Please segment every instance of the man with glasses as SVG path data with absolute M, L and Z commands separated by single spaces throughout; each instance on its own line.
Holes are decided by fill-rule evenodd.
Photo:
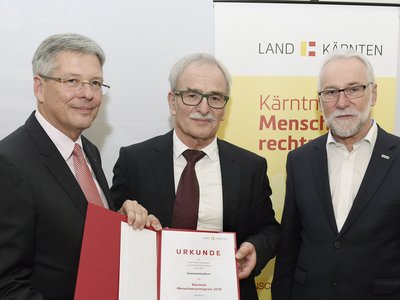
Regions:
M 330 54 L 325 61 L 319 74 L 318 93 L 321 107 L 326 124 L 330 129 L 328 133 L 289 153 L 287 160 L 287 174 L 286 195 L 282 221 L 283 240 L 276 261 L 272 292 L 273 300 L 294 299 L 298 300 L 313 299 L 335 300 L 358 299 L 368 300 L 377 299 L 400 299 L 400 138 L 385 132 L 371 117 L 371 110 L 377 100 L 377 86 L 371 64 L 362 54 L 352 50 Z
M 223 65 L 212 56 L 207 54 L 192 54 L 181 59 L 172 67 L 169 78 L 171 90 L 168 94 L 169 111 L 175 120 L 175 129 L 165 134 L 141 143 L 121 148 L 119 158 L 114 168 L 113 185 L 111 189 L 114 204 L 119 205 L 126 199 L 135 199 L 152 214 L 158 217 L 163 226 L 179 228 L 236 232 L 238 248 L 237 254 L 241 296 L 242 300 L 258 299 L 253 276 L 258 274 L 277 251 L 280 235 L 279 225 L 275 219 L 270 198 L 271 191 L 266 173 L 268 164 L 264 158 L 217 138 L 216 134 L 221 122 L 224 118 L 226 105 L 229 99 L 230 87 L 230 77 Z M 178 224 L 176 210 L 179 191 L 179 182 L 187 161 L 184 156 L 187 149 L 202 150 L 202 157 L 195 165 L 199 196 L 193 227 Z M 189 215 L 189 203 L 184 209 L 183 213 Z
M 57 34 L 49 37 L 42 42 L 36 51 L 32 61 L 33 70 L 34 92 L 37 99 L 37 109 L 28 119 L 25 124 L 5 138 L 0 143 L 0 299 L 49 299 L 68 300 L 73 299 L 86 212 L 88 201 L 105 208 L 116 209 L 111 201 L 107 182 L 102 170 L 99 150 L 81 134 L 83 130 L 89 128 L 96 117 L 102 100 L 102 95 L 110 87 L 103 83 L 102 67 L 105 59 L 104 53 L 97 43 L 86 37 L 76 34 Z M 128 216 L 128 222 L 136 228 L 141 228 L 151 223 L 146 210 L 134 201 L 125 201 L 120 211 Z M 153 217 L 152 221 L 155 226 L 157 222 Z

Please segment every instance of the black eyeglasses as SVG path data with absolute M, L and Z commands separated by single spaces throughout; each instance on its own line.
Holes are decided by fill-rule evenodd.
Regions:
M 82 88 L 84 84 L 88 84 L 93 91 L 96 92 L 100 92 L 104 95 L 105 95 L 110 87 L 109 85 L 103 83 L 102 81 L 95 79 L 88 81 L 83 81 L 79 79 L 75 78 L 67 78 L 53 77 L 41 75 L 39 73 L 39 76 L 45 79 L 56 81 L 64 85 L 73 90 L 78 90 Z
M 319 92 L 318 94 L 323 102 L 330 102 L 337 101 L 339 97 L 340 92 L 344 93 L 348 99 L 355 99 L 364 96 L 365 89 L 372 84 L 372 82 L 365 85 L 360 85 L 352 86 L 342 89 L 329 89 Z
M 196 106 L 200 104 L 203 98 L 207 98 L 206 99 L 209 106 L 216 109 L 220 109 L 224 108 L 226 104 L 229 99 L 229 96 L 223 95 L 218 93 L 214 93 L 204 94 L 199 92 L 191 91 L 173 91 L 174 95 L 179 96 L 181 96 L 182 101 L 185 105 L 192 106 Z

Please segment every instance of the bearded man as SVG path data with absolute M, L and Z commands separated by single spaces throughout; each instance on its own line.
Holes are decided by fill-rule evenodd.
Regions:
M 385 132 L 371 117 L 371 110 L 377 100 L 377 86 L 371 64 L 363 55 L 353 51 L 332 53 L 324 62 L 319 75 L 318 90 L 319 99 L 325 122 L 329 128 L 328 133 L 289 153 L 287 160 L 287 177 L 285 203 L 282 219 L 282 244 L 277 256 L 272 291 L 273 300 L 294 299 L 299 300 L 308 299 L 340 300 L 361 299 L 365 300 L 380 299 L 400 299 L 400 183 L 400 138 Z

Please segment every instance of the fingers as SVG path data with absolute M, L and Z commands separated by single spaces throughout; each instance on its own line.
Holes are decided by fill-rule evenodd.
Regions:
M 145 226 L 148 219 L 148 213 L 146 209 L 142 206 L 135 200 L 126 200 L 123 204 L 123 205 L 119 211 L 121 213 L 127 215 L 127 220 L 128 224 L 132 226 L 133 229 L 143 229 Z
M 146 227 L 152 227 L 154 230 L 159 231 L 162 229 L 162 226 L 160 222 L 154 215 L 150 214 L 149 216 L 148 214 L 148 218 L 146 223 Z
M 247 242 L 243 242 L 245 243 L 242 243 L 239 249 L 236 254 L 236 258 L 239 260 L 244 258 L 248 255 L 253 251 L 255 251 L 254 247 L 251 243 Z
M 135 200 L 126 200 L 123 205 L 118 211 L 120 213 L 127 216 L 127 221 L 129 225 L 131 225 L 134 230 L 140 229 L 141 230 L 146 227 L 151 227 L 155 230 L 158 231 L 162 229 L 162 226 L 159 220 L 153 215 L 148 215 L 148 211 L 141 205 Z

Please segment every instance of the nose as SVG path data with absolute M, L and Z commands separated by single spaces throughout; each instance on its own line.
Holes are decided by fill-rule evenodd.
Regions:
M 206 96 L 203 96 L 200 102 L 197 107 L 198 107 L 198 110 L 202 113 L 207 113 L 209 110 L 208 100 L 207 100 Z
M 78 90 L 81 96 L 89 100 L 92 100 L 94 96 L 94 94 L 89 82 L 81 82 L 81 85 Z
M 340 91 L 338 95 L 338 98 L 336 102 L 336 106 L 339 108 L 344 108 L 349 106 L 351 101 L 350 100 L 346 95 L 344 92 L 345 91 Z

